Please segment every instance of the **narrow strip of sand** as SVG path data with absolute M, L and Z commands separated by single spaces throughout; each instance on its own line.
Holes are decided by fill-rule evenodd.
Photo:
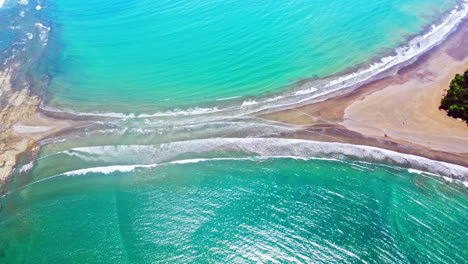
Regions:
M 465 22 L 440 45 L 418 59 L 415 63 L 402 69 L 395 75 L 365 85 L 351 92 L 317 103 L 297 107 L 259 116 L 277 122 L 304 126 L 304 131 L 293 137 L 311 138 L 328 141 L 340 141 L 382 147 L 405 153 L 410 153 L 468 166 L 468 125 L 464 122 L 447 116 L 446 112 L 439 110 L 440 101 L 456 73 L 463 73 L 468 67 L 468 24 Z

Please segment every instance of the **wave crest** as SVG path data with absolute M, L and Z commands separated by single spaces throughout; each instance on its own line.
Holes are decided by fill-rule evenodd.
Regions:
M 236 158 L 267 157 L 291 157 L 307 159 L 318 158 L 341 160 L 345 159 L 360 160 L 393 165 L 450 177 L 464 181 L 468 181 L 468 168 L 461 166 L 444 162 L 436 161 L 421 157 L 368 146 L 339 143 L 323 142 L 295 139 L 273 138 L 215 138 L 175 142 L 156 145 L 131 145 L 84 147 L 67 150 L 63 154 L 73 156 L 87 161 L 110 163 L 127 162 L 157 164 L 168 162 L 177 158 L 184 154 L 196 155 L 210 153 L 219 153 L 227 156 L 233 153 L 244 153 L 245 157 Z M 226 159 L 231 157 L 222 157 Z

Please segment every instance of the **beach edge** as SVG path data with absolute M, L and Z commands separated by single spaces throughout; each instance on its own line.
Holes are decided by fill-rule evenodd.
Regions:
M 449 117 L 446 112 L 438 109 L 445 90 L 449 88 L 450 80 L 458 73 L 463 73 L 468 66 L 468 23 L 465 19 L 443 42 L 436 46 L 409 65 L 400 69 L 393 75 L 363 85 L 352 91 L 319 102 L 270 113 L 257 115 L 261 118 L 278 123 L 304 127 L 300 131 L 280 136 L 287 137 L 334 142 L 340 142 L 377 147 L 468 167 L 468 127 L 465 122 Z

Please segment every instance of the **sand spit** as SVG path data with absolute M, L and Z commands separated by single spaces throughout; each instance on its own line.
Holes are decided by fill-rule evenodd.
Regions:
M 468 126 L 464 122 L 448 117 L 445 112 L 437 110 L 441 99 L 455 73 L 462 73 L 468 66 L 468 23 L 464 23 L 440 45 L 421 57 L 414 63 L 402 69 L 395 75 L 369 83 L 351 92 L 345 93 L 320 102 L 265 114 L 259 114 L 258 117 L 271 122 L 285 124 L 299 128 L 290 133 L 275 134 L 275 137 L 294 138 L 372 146 L 460 165 L 468 167 Z M 69 129 L 82 126 L 85 122 L 68 120 L 69 116 L 54 115 L 39 111 L 40 98 L 32 94 L 27 86 L 21 89 L 12 87 L 10 78 L 13 70 L 8 69 L 0 73 L 0 185 L 8 178 L 15 166 L 19 155 L 26 151 L 35 151 L 37 141 Z

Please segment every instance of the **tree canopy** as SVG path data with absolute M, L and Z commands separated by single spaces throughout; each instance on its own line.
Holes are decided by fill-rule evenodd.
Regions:
M 451 81 L 450 87 L 447 91 L 446 95 L 441 101 L 441 106 L 438 108 L 446 110 L 449 116 L 456 118 L 460 118 L 468 123 L 468 68 L 463 75 L 456 74 L 455 78 Z

